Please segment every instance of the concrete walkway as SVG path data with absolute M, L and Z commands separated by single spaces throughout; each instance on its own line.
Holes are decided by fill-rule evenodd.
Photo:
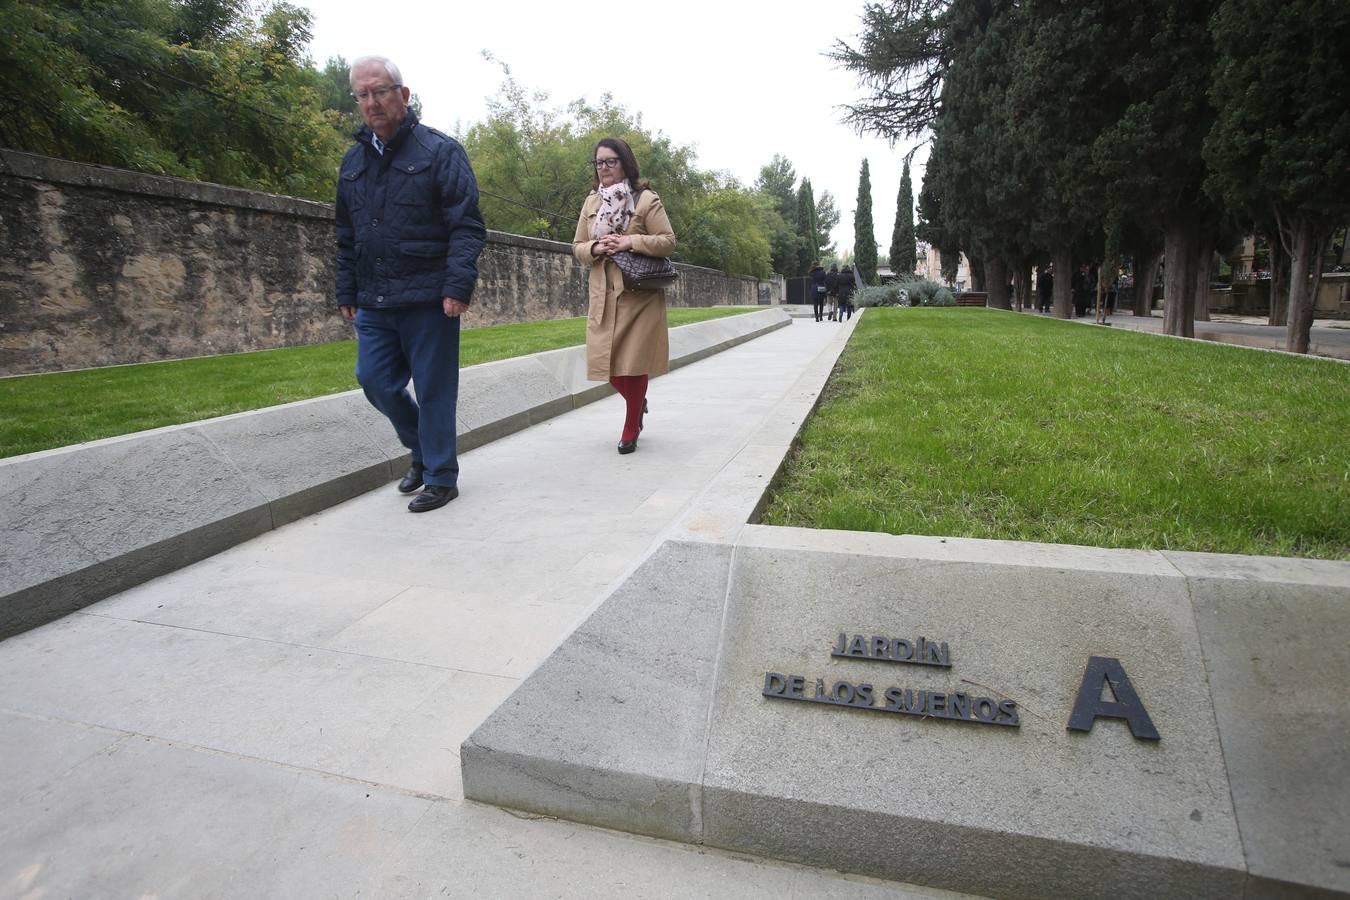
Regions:
M 608 398 L 462 455 L 462 496 L 443 510 L 413 517 L 390 485 L 0 643 L 0 897 L 789 897 L 874 898 L 954 895 L 627 835 L 463 801 L 457 752 L 461 742 L 641 559 L 706 484 L 731 461 L 810 360 L 837 351 L 854 325 L 801 321 L 653 382 L 647 426 L 636 455 L 616 455 L 622 401 Z
M 1195 337 L 1200 339 L 1249 347 L 1284 351 L 1287 345 L 1287 330 L 1285 326 L 1270 326 L 1265 318 L 1214 314 L 1210 321 L 1195 321 Z M 1311 329 L 1309 355 L 1346 360 L 1350 360 L 1350 321 L 1319 319 L 1314 321 Z M 1117 312 L 1106 319 L 1112 327 L 1162 334 L 1164 320 L 1159 312 L 1150 317 L 1137 317 L 1130 313 Z M 1087 317 L 1071 320 L 1079 323 L 1094 324 L 1090 313 Z

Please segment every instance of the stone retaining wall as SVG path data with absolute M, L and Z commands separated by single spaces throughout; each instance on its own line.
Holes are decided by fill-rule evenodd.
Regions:
M 351 333 L 333 308 L 335 276 L 333 210 L 329 204 L 0 150 L 0 376 L 311 344 L 349 338 Z M 585 270 L 572 259 L 568 244 L 489 231 L 470 326 L 577 316 L 585 312 Z M 757 280 L 680 264 L 681 282 L 666 295 L 673 306 L 754 305 L 758 302 Z

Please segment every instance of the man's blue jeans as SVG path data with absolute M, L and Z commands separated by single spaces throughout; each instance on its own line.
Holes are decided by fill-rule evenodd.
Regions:
M 456 487 L 459 469 L 456 451 L 456 411 L 458 384 L 460 318 L 445 316 L 440 302 L 392 309 L 357 308 L 355 324 L 358 341 L 356 377 L 370 403 L 390 420 L 401 443 L 410 450 L 413 461 L 425 465 L 424 484 Z M 416 390 L 417 403 L 410 397 L 407 388 L 410 377 Z

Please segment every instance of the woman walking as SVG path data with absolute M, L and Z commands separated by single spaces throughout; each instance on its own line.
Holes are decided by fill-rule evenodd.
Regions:
M 625 288 L 622 274 L 612 255 L 626 251 L 656 257 L 670 257 L 677 243 L 661 200 L 641 176 L 629 144 L 618 138 L 603 138 L 594 149 L 595 187 L 584 202 L 574 238 L 573 251 L 576 260 L 590 267 L 588 284 L 587 355 L 588 380 L 609 381 L 626 401 L 626 414 L 617 449 L 620 454 L 634 453 L 643 423 L 649 377 L 669 372 L 668 330 L 664 290 L 633 290 Z

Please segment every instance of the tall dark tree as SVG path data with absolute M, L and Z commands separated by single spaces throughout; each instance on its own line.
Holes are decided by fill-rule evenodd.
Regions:
M 1350 72 L 1345 50 L 1350 44 L 1350 4 L 1330 0 L 1223 0 L 1213 20 L 1215 58 L 1212 94 L 1218 117 L 1205 142 L 1204 154 L 1211 171 L 1206 187 L 1215 197 L 1276 223 L 1279 240 L 1289 257 L 1287 350 L 1306 353 L 1323 256 L 1334 231 L 1350 218 L 1350 103 L 1346 103 Z
M 817 243 L 816 206 L 810 180 L 803 178 L 798 190 L 796 214 L 797 218 L 797 234 L 800 240 L 798 257 L 799 263 L 798 274 L 806 274 L 819 259 L 820 251 Z
M 1109 29 L 1124 51 L 1122 55 L 1102 54 L 1114 72 L 1104 84 L 1113 86 L 1122 102 L 1107 109 L 1112 120 L 1092 134 L 1092 168 L 1101 187 L 1102 204 L 1145 233 L 1163 235 L 1165 260 L 1164 329 L 1170 334 L 1193 336 L 1197 286 L 1208 263 L 1221 218 L 1220 211 L 1201 189 L 1206 172 L 1201 148 L 1216 115 L 1207 95 L 1214 47 L 1207 23 L 1217 4 L 1212 0 L 1142 0 L 1138 3 L 1116 5 Z
M 854 265 L 864 283 L 872 285 L 877 284 L 877 246 L 875 238 L 872 209 L 870 174 L 868 161 L 864 159 L 861 166 L 854 220 L 855 243 L 854 248 Z
M 895 223 L 889 253 L 890 265 L 893 273 L 898 276 L 908 274 L 914 271 L 917 260 L 917 254 L 914 219 L 914 199 L 910 168 L 910 159 L 906 156 L 898 193 Z
M 870 132 L 894 140 L 922 135 L 931 128 L 940 110 L 943 79 L 952 54 L 952 44 L 945 29 L 951 0 L 905 0 L 865 4 L 861 34 L 854 44 L 838 40 L 830 54 L 834 61 L 855 75 L 866 96 L 859 103 L 847 105 L 847 121 L 863 132 Z
M 953 284 L 961 251 L 954 235 L 948 230 L 943 191 L 948 182 L 944 174 L 942 158 L 936 146 L 929 156 L 925 170 L 925 175 L 918 199 L 918 222 L 916 226 L 916 236 L 927 243 L 938 255 L 944 280 L 947 284 Z

